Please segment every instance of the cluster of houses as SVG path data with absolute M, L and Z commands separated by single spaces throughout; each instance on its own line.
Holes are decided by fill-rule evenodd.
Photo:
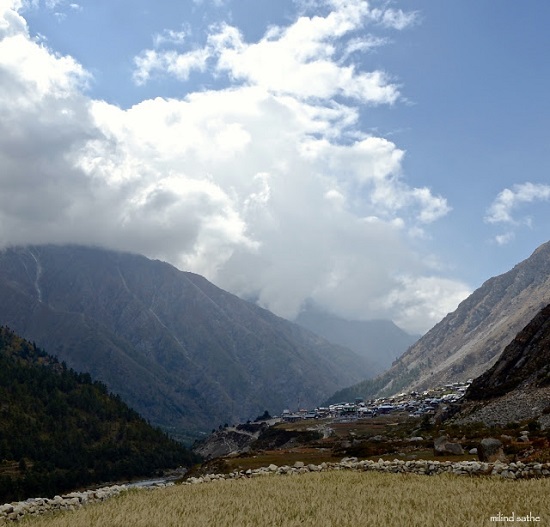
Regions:
M 447 404 L 459 401 L 463 396 L 473 379 L 469 379 L 465 382 L 457 382 L 421 392 L 402 393 L 386 398 L 379 398 L 366 401 L 359 398 L 352 402 L 343 402 L 324 407 L 319 407 L 313 410 L 301 410 L 294 412 L 285 409 L 281 417 L 285 421 L 290 422 L 305 419 L 312 419 L 329 418 L 343 420 L 353 420 L 363 418 L 369 418 L 398 412 L 405 413 L 413 417 L 418 417 L 435 414 L 441 404 Z

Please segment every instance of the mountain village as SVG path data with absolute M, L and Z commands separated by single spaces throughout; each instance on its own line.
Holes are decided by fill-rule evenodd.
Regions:
M 469 379 L 465 382 L 457 382 L 419 392 L 400 393 L 392 397 L 376 398 L 365 401 L 359 397 L 352 402 L 342 402 L 323 407 L 318 407 L 313 410 L 301 409 L 295 412 L 285 409 L 281 416 L 282 420 L 288 422 L 298 421 L 302 419 L 312 419 L 329 418 L 342 421 L 367 418 L 396 413 L 405 413 L 412 417 L 432 416 L 449 404 L 458 402 L 464 395 L 473 380 Z

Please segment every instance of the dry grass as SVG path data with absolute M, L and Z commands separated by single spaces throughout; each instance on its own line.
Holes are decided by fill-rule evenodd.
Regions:
M 493 478 L 470 478 L 447 475 L 427 477 L 408 474 L 395 474 L 331 471 L 293 476 L 271 476 L 190 486 L 179 486 L 153 491 L 131 491 L 104 503 L 92 504 L 78 511 L 26 519 L 19 524 L 28 527 L 216 527 L 301 526 L 332 527 L 384 526 L 423 527 L 500 525 L 489 519 L 500 512 L 504 515 L 526 515 L 530 513 L 540 517 L 539 525 L 550 525 L 550 479 L 511 481 Z

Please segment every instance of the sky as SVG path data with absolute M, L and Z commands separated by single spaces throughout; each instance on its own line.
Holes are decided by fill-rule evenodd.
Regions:
M 488 278 L 506 272 L 547 241 L 550 216 L 550 31 L 550 3 L 477 0 L 443 1 L 291 0 L 73 0 L 0 0 L 0 246 L 45 243 L 78 243 L 140 253 L 202 275 L 223 288 L 291 320 L 310 303 L 341 317 L 359 320 L 389 319 L 413 334 L 426 332 Z

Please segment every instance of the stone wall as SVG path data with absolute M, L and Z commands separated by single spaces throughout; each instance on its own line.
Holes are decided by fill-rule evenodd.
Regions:
M 526 463 L 518 462 L 512 463 L 469 461 L 452 462 L 448 461 L 414 460 L 408 461 L 400 460 L 386 461 L 381 459 L 377 461 L 367 460 L 360 461 L 356 458 L 344 458 L 338 463 L 307 464 L 298 461 L 291 466 L 278 466 L 273 464 L 262 468 L 237 471 L 226 474 L 209 474 L 199 477 L 190 477 L 182 484 L 191 485 L 220 481 L 278 475 L 297 475 L 305 473 L 332 470 L 376 471 L 391 473 L 412 473 L 422 475 L 433 475 L 446 473 L 470 476 L 495 476 L 510 479 L 539 478 L 550 477 L 550 463 Z M 174 485 L 171 481 L 167 483 L 156 483 L 147 487 L 135 487 L 128 485 L 118 485 L 80 492 L 75 492 L 50 499 L 44 498 L 31 499 L 21 502 L 7 504 L 0 506 L 0 525 L 6 525 L 29 514 L 33 515 L 62 510 L 75 510 L 89 503 L 106 500 L 132 488 L 151 489 Z
M 24 515 L 37 515 L 55 511 L 70 510 L 75 510 L 89 503 L 102 501 L 117 496 L 121 493 L 133 488 L 152 489 L 172 485 L 175 483 L 156 483 L 150 486 L 136 487 L 132 485 L 116 485 L 104 487 L 98 489 L 79 492 L 74 492 L 60 496 L 58 495 L 52 498 L 34 498 L 19 502 L 8 503 L 0 506 L 0 525 L 6 525 L 11 522 L 20 520 Z
M 291 466 L 282 466 L 272 465 L 258 469 L 242 471 L 235 471 L 228 474 L 210 474 L 199 477 L 192 477 L 186 480 L 184 484 L 197 484 L 223 480 L 266 476 L 274 474 L 287 475 L 293 475 L 311 472 L 318 472 L 332 470 L 378 471 L 392 473 L 411 473 L 423 475 L 433 475 L 445 473 L 474 476 L 490 475 L 513 479 L 550 477 L 550 463 L 503 463 L 499 462 L 491 463 L 476 461 L 460 461 L 462 462 L 417 460 L 407 461 L 401 460 L 385 461 L 381 459 L 377 461 L 367 460 L 360 461 L 356 458 L 344 458 L 340 463 L 322 463 L 318 465 L 311 464 L 307 465 L 302 462 L 297 462 Z

